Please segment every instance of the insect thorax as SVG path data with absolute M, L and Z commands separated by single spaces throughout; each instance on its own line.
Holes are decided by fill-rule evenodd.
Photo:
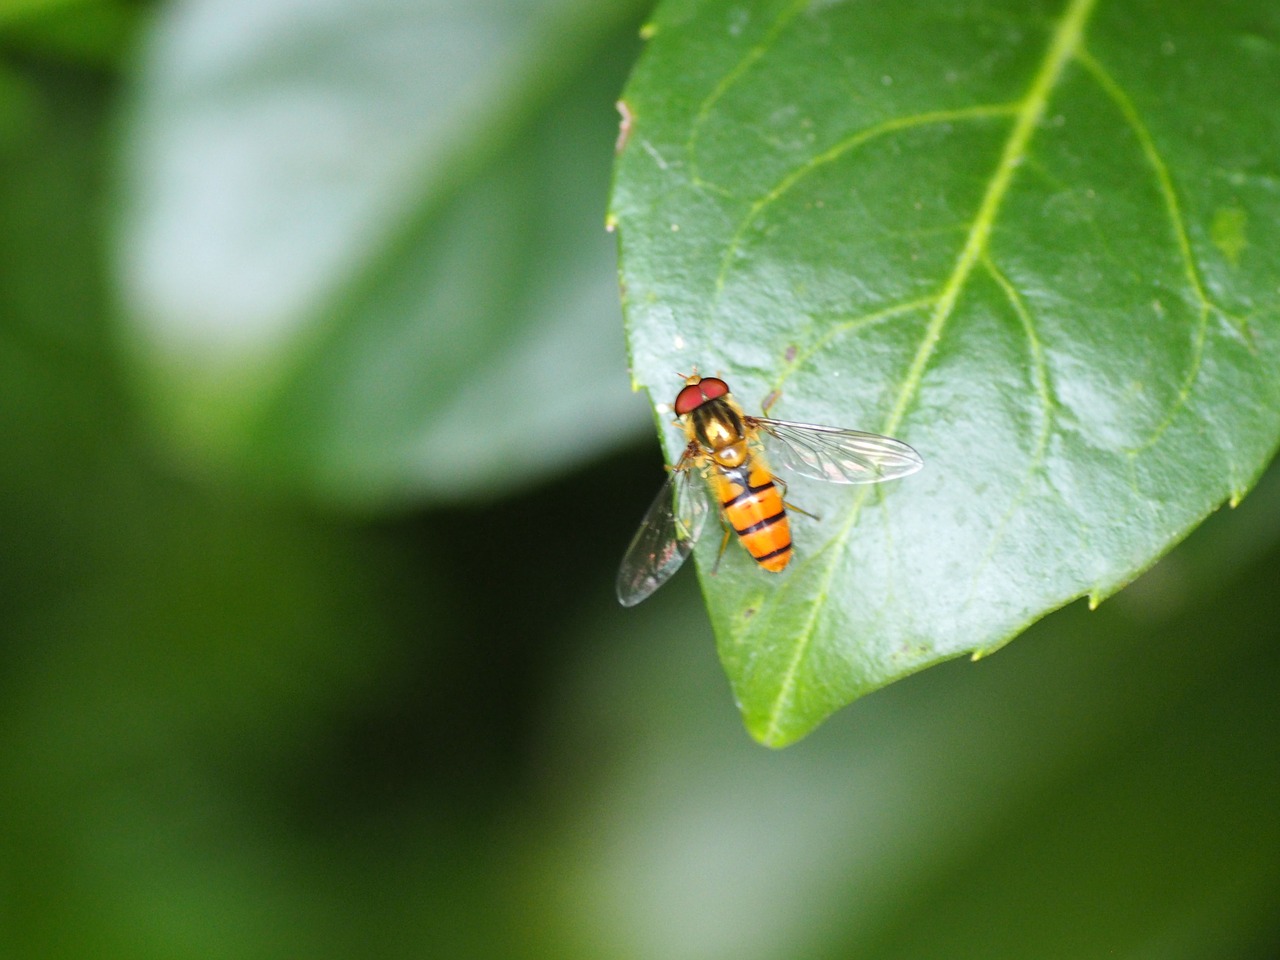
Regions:
M 741 415 L 725 397 L 708 401 L 689 413 L 685 424 L 686 432 L 716 463 L 723 467 L 737 467 L 744 463 L 749 455 L 747 440 Z

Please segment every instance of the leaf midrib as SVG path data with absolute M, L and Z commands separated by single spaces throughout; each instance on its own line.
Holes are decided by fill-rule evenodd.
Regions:
M 1098 0 L 1071 0 L 1054 30 L 1045 55 L 1015 113 L 1014 122 L 962 248 L 936 302 L 923 337 L 902 384 L 895 403 L 883 426 L 884 434 L 894 435 L 918 392 L 925 371 L 969 277 L 985 253 L 997 215 L 1062 72 L 1082 45 L 1085 27 Z M 865 487 L 850 508 L 849 514 L 830 544 L 830 556 L 822 583 L 779 686 L 761 740 L 767 745 L 782 746 L 787 740 L 779 740 L 784 715 L 794 693 L 796 677 L 810 644 L 844 545 L 855 526 L 869 490 Z

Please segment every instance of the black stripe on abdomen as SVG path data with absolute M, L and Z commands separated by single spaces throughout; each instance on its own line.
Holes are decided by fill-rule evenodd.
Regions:
M 786 515 L 785 510 L 780 510 L 778 513 L 758 522 L 741 528 L 734 526 L 735 531 L 741 536 L 744 536 L 764 530 L 780 521 L 784 519 Z
M 771 559 L 779 556 L 791 550 L 793 545 L 789 541 L 786 545 L 768 553 L 754 558 L 758 563 L 762 563 Z
M 755 487 L 745 484 L 741 484 L 744 488 L 743 492 L 727 500 L 722 501 L 722 508 L 727 509 L 755 495 L 774 488 L 775 483 L 771 480 L 763 484 Z

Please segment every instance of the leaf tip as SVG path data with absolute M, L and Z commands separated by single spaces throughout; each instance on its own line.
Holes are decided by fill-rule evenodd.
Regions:
M 801 739 L 811 731 L 813 726 L 775 702 L 771 709 L 759 710 L 743 709 L 743 703 L 739 700 L 739 707 L 744 725 L 751 737 L 761 745 L 774 750 L 779 750 Z
M 759 744 L 772 750 L 780 750 L 794 743 L 806 734 L 779 730 L 776 726 L 769 724 L 758 726 L 754 725 L 749 722 L 747 726 L 748 731 Z

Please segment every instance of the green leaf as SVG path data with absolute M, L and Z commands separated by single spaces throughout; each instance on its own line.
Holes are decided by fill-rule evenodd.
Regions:
M 788 498 L 824 519 L 795 519 L 796 560 L 782 577 L 762 573 L 735 547 L 704 586 L 723 662 L 751 733 L 770 746 L 791 743 L 853 698 L 945 658 L 993 651 L 1046 612 L 1085 595 L 1095 604 L 1127 583 L 1225 500 L 1243 497 L 1274 451 L 1280 429 L 1280 213 L 1279 12 L 1268 2 L 1161 4 L 1145 0 L 880 4 L 673 0 L 659 9 L 650 45 L 624 96 L 633 119 L 614 194 L 634 379 L 660 403 L 675 395 L 674 369 L 721 370 L 749 410 L 780 390 L 773 416 L 888 433 L 915 445 L 927 462 L 923 473 L 885 487 L 841 488 L 795 481 Z M 707 573 L 717 544 L 701 544 L 698 565 Z M 672 457 L 682 441 L 673 429 L 663 436 Z
M 230 468 L 340 502 L 375 506 L 398 500 L 452 497 L 513 485 L 594 454 L 640 429 L 644 410 L 626 391 L 611 240 L 602 225 L 616 119 L 612 105 L 635 46 L 634 4 L 586 4 L 571 0 L 478 3 L 336 0 L 320 5 L 279 0 L 232 3 L 193 0 L 170 7 L 150 38 L 125 130 L 118 272 L 127 305 L 126 328 L 142 389 L 182 456 L 217 470 Z

